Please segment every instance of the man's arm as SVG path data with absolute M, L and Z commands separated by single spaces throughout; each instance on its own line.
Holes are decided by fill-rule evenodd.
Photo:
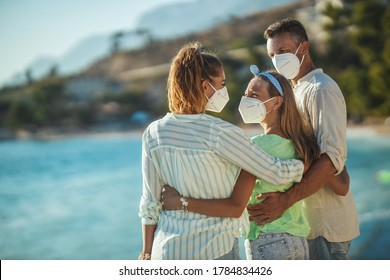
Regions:
M 350 178 L 346 167 L 345 165 L 343 170 L 340 174 L 333 176 L 326 182 L 325 187 L 329 188 L 338 195 L 343 196 L 344 196 L 348 193 L 350 184 Z
M 247 207 L 251 221 L 257 221 L 257 224 L 262 225 L 266 224 L 278 218 L 290 207 L 297 202 L 315 193 L 335 174 L 336 170 L 331 160 L 326 154 L 322 154 L 320 158 L 313 163 L 300 182 L 296 184 L 284 193 L 279 192 L 269 193 L 265 193 L 261 195 L 262 203 L 255 205 L 251 205 Z

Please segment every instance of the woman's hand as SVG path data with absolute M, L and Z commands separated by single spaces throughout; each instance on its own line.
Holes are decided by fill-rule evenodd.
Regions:
M 161 193 L 161 198 L 162 206 L 163 210 L 181 210 L 181 202 L 180 200 L 181 196 L 179 192 L 174 188 L 168 185 L 164 185 L 162 195 Z

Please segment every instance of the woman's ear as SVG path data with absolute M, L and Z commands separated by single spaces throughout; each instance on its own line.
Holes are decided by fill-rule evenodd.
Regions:
M 202 87 L 204 91 L 206 91 L 208 86 L 208 82 L 205 80 L 203 81 L 202 82 Z

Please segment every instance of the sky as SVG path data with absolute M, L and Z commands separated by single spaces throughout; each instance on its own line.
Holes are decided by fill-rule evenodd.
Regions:
M 102 34 L 118 30 L 133 28 L 141 14 L 157 6 L 174 2 L 184 2 L 189 0 L 76 0 L 57 1 L 51 0 L 0 0 L 0 85 L 17 73 L 23 73 L 29 64 L 40 56 L 58 58 L 83 39 L 94 34 Z

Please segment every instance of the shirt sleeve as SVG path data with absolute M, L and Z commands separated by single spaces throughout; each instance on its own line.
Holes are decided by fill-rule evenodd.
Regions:
M 293 159 L 291 160 L 280 160 L 270 155 L 254 144 L 246 133 L 242 129 L 236 128 L 229 128 L 218 133 L 216 141 L 216 151 L 223 157 L 250 173 L 273 184 L 285 184 L 293 182 L 298 182 L 301 180 L 304 167 L 302 161 Z
M 313 129 L 316 135 L 317 141 L 320 147 L 321 153 L 325 153 L 328 155 L 337 171 L 338 175 L 343 169 L 346 158 L 346 108 L 344 98 L 340 91 L 323 89 L 316 89 L 315 94 L 311 94 L 309 98 L 307 107 Z
M 142 165 L 143 187 L 143 192 L 141 198 L 139 210 L 139 215 L 141 219 L 142 224 L 149 225 L 153 225 L 158 223 L 159 217 L 161 210 L 160 196 L 161 194 L 163 184 L 162 183 L 159 176 L 150 154 L 148 147 L 148 142 L 147 131 L 143 134 L 142 143 Z

